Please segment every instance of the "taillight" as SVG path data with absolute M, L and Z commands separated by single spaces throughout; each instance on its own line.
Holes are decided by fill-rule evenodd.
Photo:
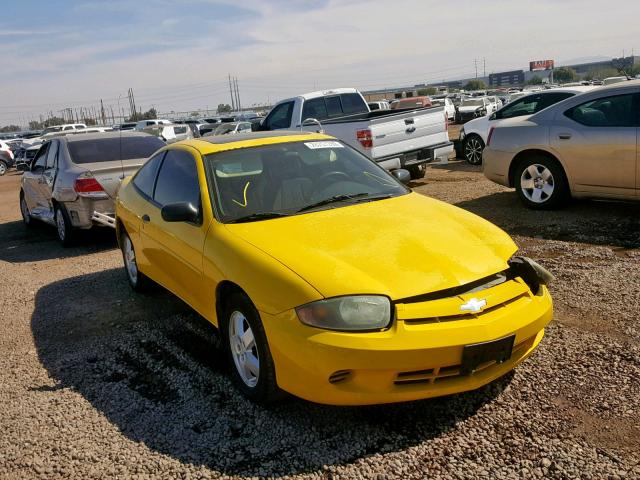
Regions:
M 78 195 L 83 197 L 102 198 L 107 198 L 108 196 L 101 184 L 92 176 L 85 174 L 76 179 L 74 183 L 74 189 Z
M 491 141 L 492 137 L 495 127 L 492 126 L 489 131 L 487 139 L 487 144 L 485 145 L 489 146 Z
M 365 130 L 358 130 L 356 133 L 357 140 L 359 141 L 364 148 L 371 148 L 373 147 L 373 143 L 371 130 L 367 129 L 363 129 Z

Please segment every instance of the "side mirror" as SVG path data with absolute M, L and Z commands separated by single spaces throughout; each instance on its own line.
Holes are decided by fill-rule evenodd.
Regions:
M 390 172 L 392 176 L 393 176 L 404 185 L 408 185 L 411 179 L 411 177 L 409 171 L 404 169 L 395 169 Z
M 24 172 L 25 171 L 29 170 L 29 165 L 26 163 L 21 163 L 16 165 L 16 170 Z
M 188 202 L 181 202 L 165 205 L 161 210 L 161 215 L 163 220 L 167 222 L 181 222 L 198 223 L 200 219 L 200 215 L 198 209 Z
M 497 112 L 493 112 L 489 118 L 489 120 L 496 120 L 497 118 Z

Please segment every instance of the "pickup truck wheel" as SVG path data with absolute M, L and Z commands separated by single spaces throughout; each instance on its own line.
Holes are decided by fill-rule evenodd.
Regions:
M 129 285 L 136 292 L 143 293 L 149 290 L 152 285 L 151 280 L 138 269 L 135 251 L 132 241 L 126 232 L 123 232 L 122 236 L 121 247 L 125 269 Z
M 73 245 L 75 238 L 75 232 L 67 212 L 64 206 L 56 206 L 54 217 L 57 229 L 58 237 L 63 247 L 69 247 Z
M 570 193 L 563 169 L 556 161 L 544 156 L 532 156 L 521 161 L 515 172 L 514 181 L 516 190 L 521 201 L 526 207 L 537 210 L 548 210 L 561 207 L 570 197 Z
M 410 174 L 410 178 L 413 180 L 424 178 L 426 173 L 426 168 L 425 164 L 420 164 L 422 165 L 414 165 L 407 167 L 407 171 L 408 170 Z
M 249 399 L 257 403 L 269 403 L 281 398 L 283 393 L 277 386 L 274 363 L 271 356 L 265 332 L 258 312 L 248 297 L 242 293 L 233 293 L 226 301 L 221 322 L 222 337 L 232 370 L 232 379 L 239 390 Z
M 472 165 L 478 165 L 482 164 L 482 153 L 485 147 L 484 143 L 482 139 L 479 135 L 471 134 L 464 138 L 463 146 L 463 150 L 465 158 L 468 163 Z
M 21 189 L 20 196 L 20 209 L 24 225 L 28 227 L 34 226 L 33 225 L 33 224 L 31 216 L 27 205 L 24 197 L 24 193 Z
M 2 160 L 0 160 L 0 176 L 3 176 L 7 172 L 8 166 L 6 162 Z

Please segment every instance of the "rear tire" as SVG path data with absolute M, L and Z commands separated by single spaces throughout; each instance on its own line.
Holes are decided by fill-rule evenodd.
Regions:
M 277 386 L 274 363 L 269 348 L 265 332 L 258 312 L 250 300 L 245 294 L 239 292 L 231 295 L 225 302 L 220 323 L 223 343 L 228 355 L 232 378 L 237 388 L 250 400 L 260 404 L 270 403 L 282 398 L 283 393 Z
M 2 160 L 0 160 L 0 176 L 1 176 L 5 175 L 8 169 L 8 166 L 6 162 Z
M 520 200 L 526 207 L 536 210 L 549 210 L 559 208 L 565 204 L 570 197 L 570 192 L 563 168 L 556 161 L 544 156 L 535 155 L 524 159 L 519 163 L 515 171 L 514 184 Z
M 480 136 L 475 134 L 471 134 L 466 136 L 463 143 L 463 153 L 466 160 L 469 164 L 474 165 L 482 165 L 482 153 L 485 147 L 484 142 Z
M 123 232 L 122 236 L 121 247 L 125 271 L 129 284 L 133 291 L 140 293 L 148 292 L 154 283 L 138 269 L 135 251 L 133 243 L 127 233 Z
M 420 179 L 425 177 L 426 173 L 426 167 L 423 163 L 422 165 L 415 165 L 407 167 L 405 168 L 409 171 L 411 180 L 415 180 Z
M 63 205 L 55 205 L 54 218 L 59 239 L 62 246 L 66 248 L 71 246 L 74 244 L 76 233 L 73 227 L 69 216 Z

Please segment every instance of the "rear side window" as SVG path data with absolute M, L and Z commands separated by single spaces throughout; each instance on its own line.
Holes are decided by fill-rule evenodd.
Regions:
M 132 181 L 135 187 L 148 198 L 153 198 L 153 189 L 157 172 L 165 153 L 166 152 L 161 152 L 150 159 L 142 166 L 135 176 Z
M 149 135 L 150 136 L 122 137 L 115 137 L 68 142 L 68 149 L 73 163 L 80 164 L 147 158 L 157 150 L 165 145 L 159 138 Z
M 631 127 L 635 126 L 634 103 L 634 94 L 626 94 L 601 98 L 583 103 L 566 111 L 565 115 L 575 121 L 585 126 L 600 127 Z
M 328 117 L 341 116 L 343 113 L 341 104 L 340 97 L 336 96 L 334 97 L 325 97 L 325 103 L 327 111 Z
M 327 107 L 326 109 L 324 98 L 320 96 L 320 98 L 311 99 L 304 102 L 302 114 L 302 119 L 303 121 L 309 118 L 314 118 L 318 120 L 322 120 L 328 118 Z
M 182 202 L 186 202 L 190 203 L 198 209 L 200 205 L 200 191 L 195 160 L 189 153 L 181 150 L 169 150 L 166 154 L 159 171 L 154 194 L 154 200 L 162 206 L 174 203 Z
M 344 114 L 348 115 L 367 112 L 366 104 L 360 95 L 356 93 L 351 93 L 347 94 L 341 94 L 342 108 Z

